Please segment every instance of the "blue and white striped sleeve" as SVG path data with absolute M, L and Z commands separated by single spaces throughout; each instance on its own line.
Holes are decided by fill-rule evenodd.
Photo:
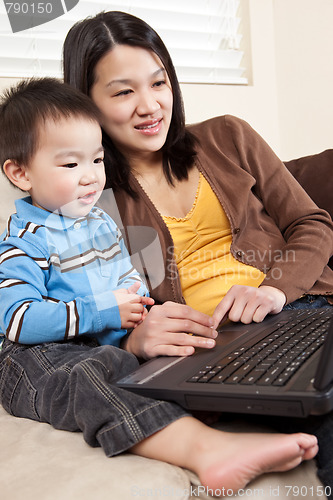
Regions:
M 26 344 L 35 344 L 69 339 L 85 334 L 94 335 L 106 331 L 115 331 L 115 345 L 119 344 L 120 337 L 126 334 L 126 330 L 121 330 L 121 323 L 119 311 L 115 297 L 111 290 L 104 292 L 102 297 L 87 295 L 83 297 L 77 297 L 67 302 L 49 296 L 47 288 L 49 269 L 49 264 L 47 256 L 35 246 L 20 242 L 20 246 L 15 246 L 8 240 L 0 243 L 0 329 L 11 341 Z M 104 310 L 100 310 L 97 303 L 102 300 L 108 307 Z M 112 344 L 112 333 L 108 337 Z

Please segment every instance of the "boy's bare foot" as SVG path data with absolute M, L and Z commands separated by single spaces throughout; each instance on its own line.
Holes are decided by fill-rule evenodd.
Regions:
M 304 433 L 292 434 L 247 433 L 234 433 L 224 432 L 208 427 L 201 422 L 191 417 L 183 417 L 133 447 L 131 451 L 136 454 L 164 461 L 187 468 L 197 473 L 203 486 L 217 492 L 231 490 L 235 493 L 246 486 L 250 481 L 264 473 L 290 470 L 305 460 L 313 458 L 317 453 L 318 449 L 316 437 Z
M 318 449 L 316 437 L 303 433 L 293 434 L 244 433 L 223 433 L 220 437 L 220 450 L 207 449 L 208 441 L 203 446 L 199 446 L 201 459 L 199 459 L 196 471 L 202 484 L 214 491 L 219 491 L 223 486 L 226 490 L 233 490 L 235 494 L 239 489 L 243 488 L 252 480 L 264 473 L 290 470 L 298 465 L 304 460 L 312 459 L 317 453 Z M 217 442 L 215 437 L 215 447 Z

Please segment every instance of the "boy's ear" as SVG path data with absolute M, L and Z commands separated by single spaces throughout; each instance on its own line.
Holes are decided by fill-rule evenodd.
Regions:
M 20 165 L 13 160 L 9 159 L 5 161 L 3 166 L 3 170 L 5 174 L 12 183 L 19 188 L 24 191 L 29 191 L 31 188 L 31 184 L 27 175 L 26 167 Z

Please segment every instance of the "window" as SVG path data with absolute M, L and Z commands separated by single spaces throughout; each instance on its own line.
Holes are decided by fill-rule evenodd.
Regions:
M 81 0 L 70 10 L 66 11 L 65 5 L 70 4 L 69 0 L 51 0 L 45 3 L 30 0 L 17 2 L 4 0 L 0 5 L 0 76 L 11 77 L 50 76 L 61 77 L 61 54 L 63 41 L 68 30 L 75 22 L 104 10 L 121 10 L 140 17 L 150 24 L 160 35 L 171 53 L 181 83 L 247 84 L 246 71 L 242 66 L 243 56 L 242 44 L 243 36 L 240 30 L 244 23 L 242 4 L 243 0 L 120 0 L 118 2 L 91 0 Z M 13 33 L 4 5 L 23 9 L 23 5 L 55 5 L 55 1 L 64 7 L 61 11 L 66 13 L 44 24 L 28 29 Z

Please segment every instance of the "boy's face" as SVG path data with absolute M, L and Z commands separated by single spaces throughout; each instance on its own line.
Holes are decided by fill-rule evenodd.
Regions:
M 100 127 L 98 123 L 83 117 L 74 117 L 72 118 L 62 118 L 56 121 L 49 120 L 40 128 L 38 149 L 25 171 L 26 176 L 31 187 L 28 191 L 32 198 L 34 205 L 52 212 L 59 210 L 64 215 L 75 218 L 87 215 L 100 196 L 105 184 L 104 154 L 101 142 L 102 136 Z

